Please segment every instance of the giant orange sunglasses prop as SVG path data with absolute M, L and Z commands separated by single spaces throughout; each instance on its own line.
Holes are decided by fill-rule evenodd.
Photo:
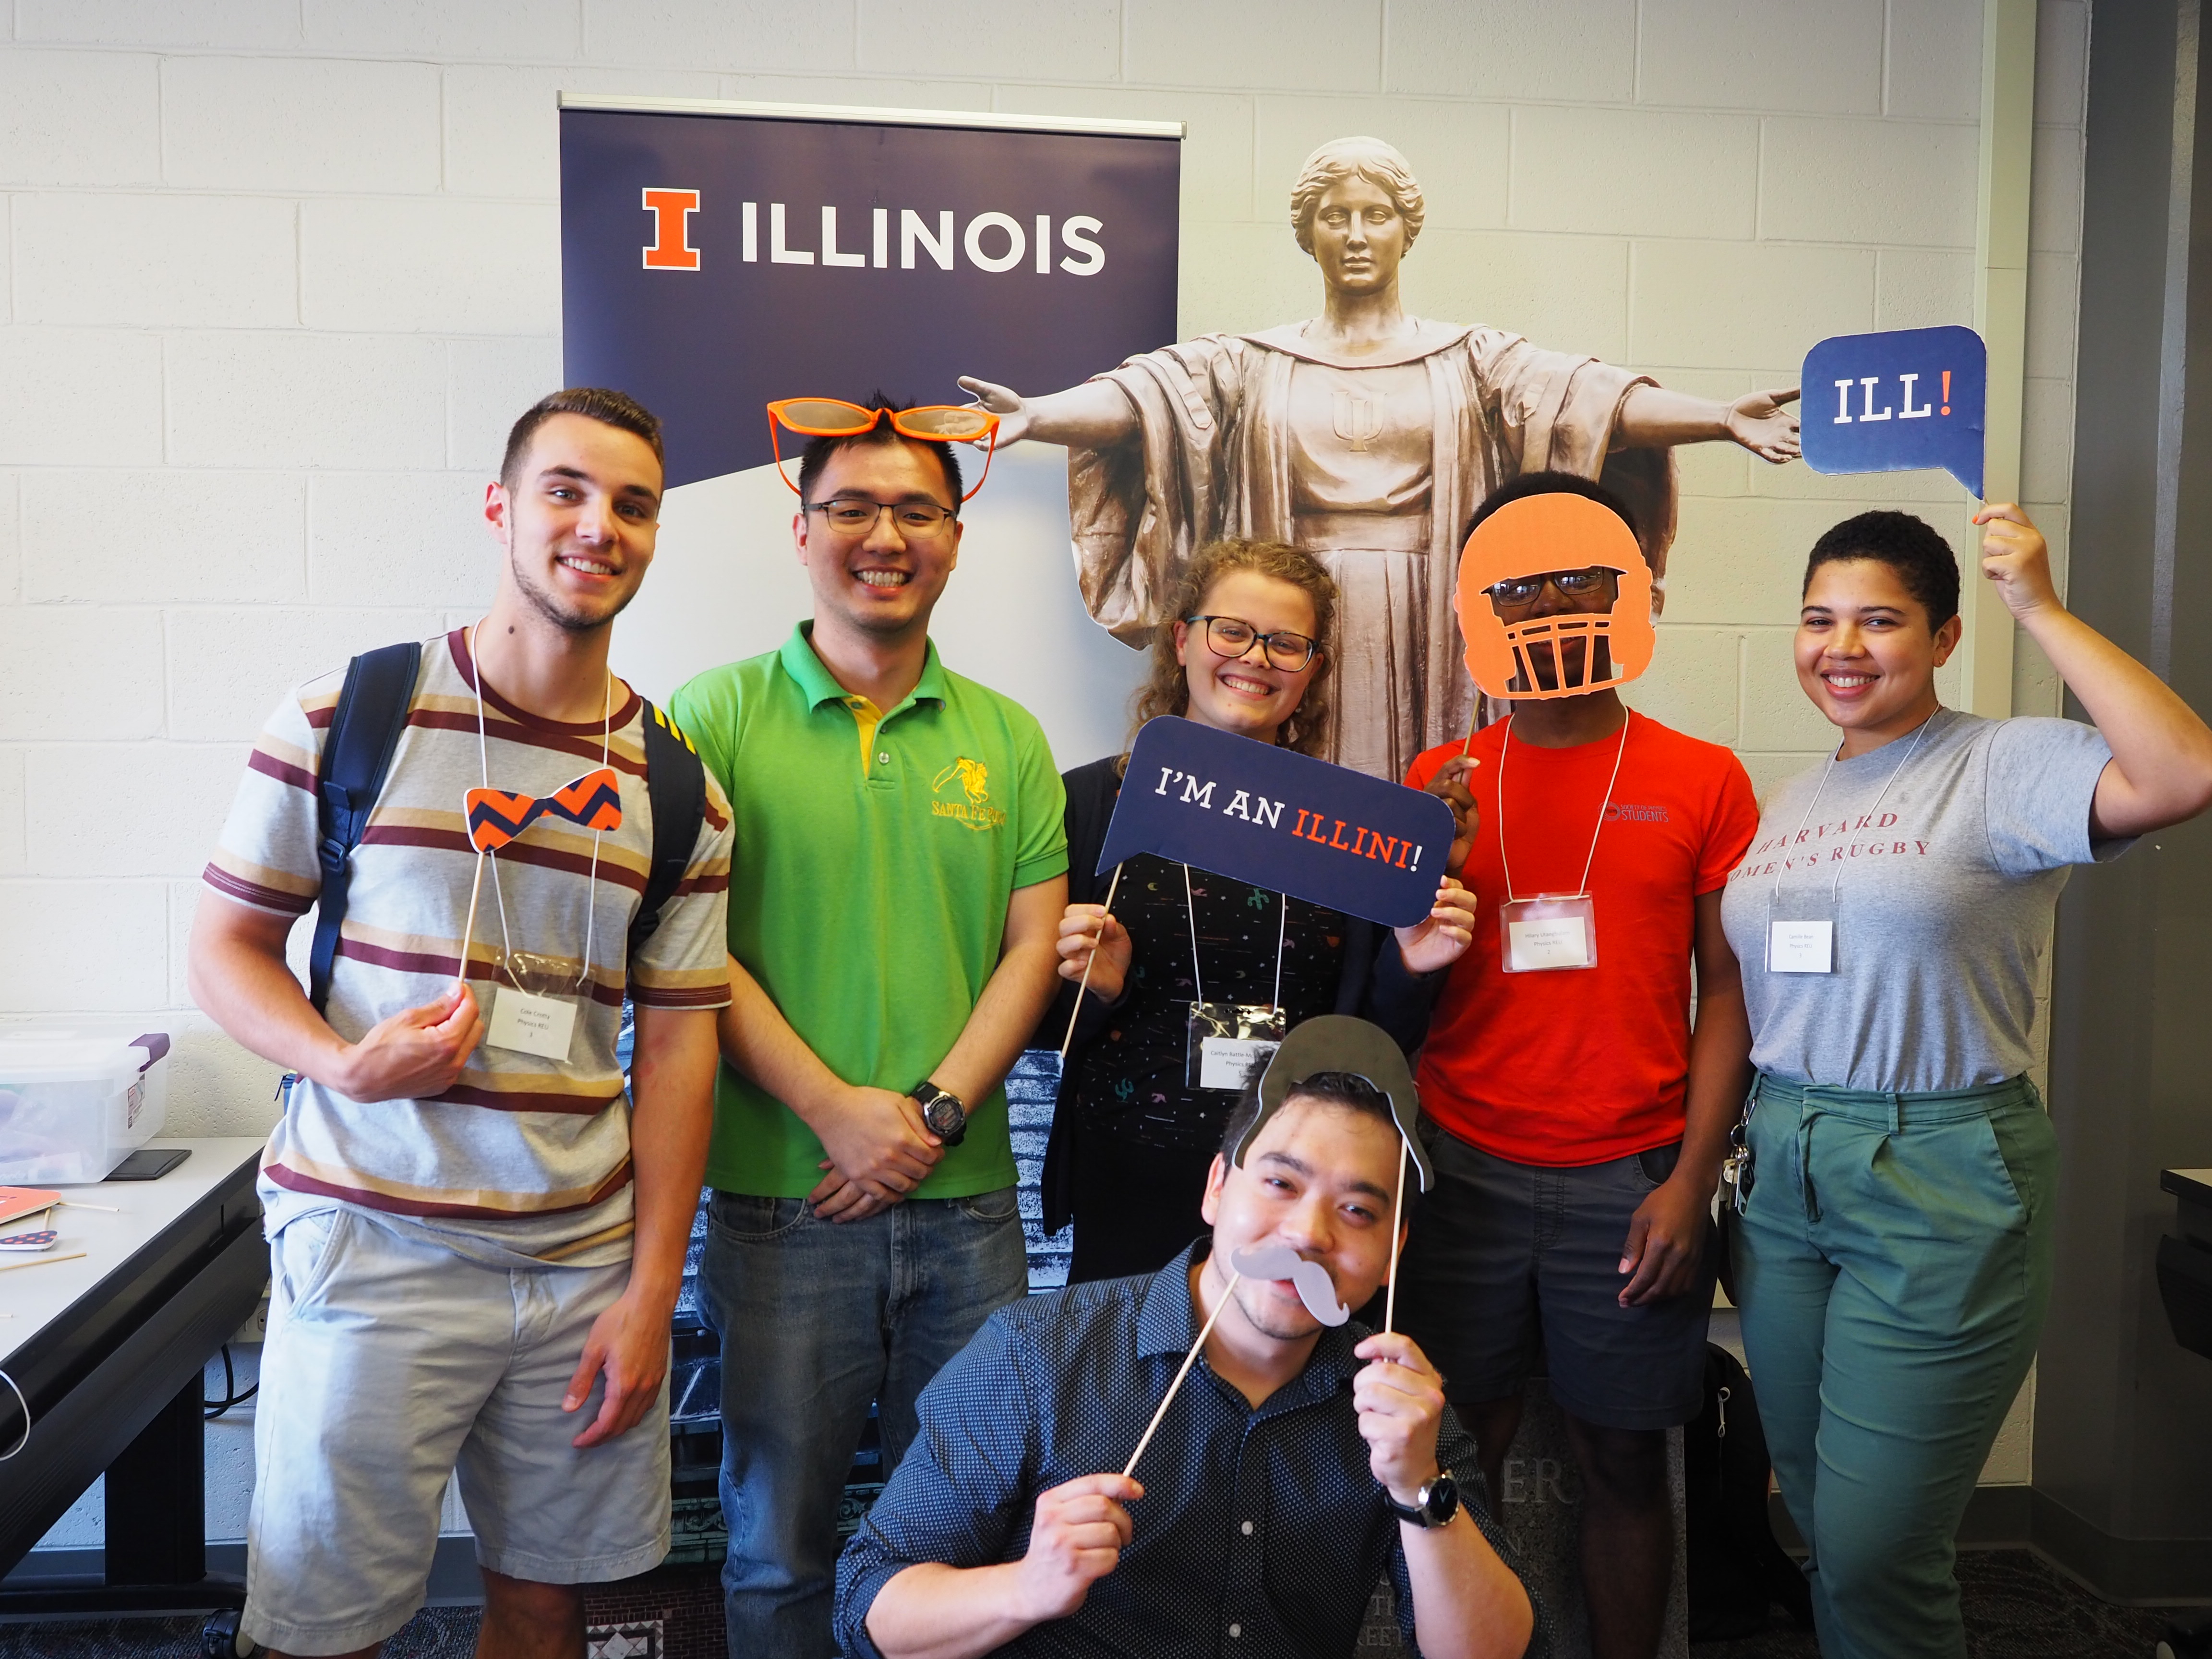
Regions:
M 1632 532 L 1617 514 L 1588 497 L 1564 492 L 1523 497 L 1500 507 L 1474 531 L 1462 550 L 1454 605 L 1466 647 L 1465 662 L 1480 689 L 1492 697 L 1518 701 L 1569 696 L 1634 680 L 1649 666 L 1656 647 L 1650 571 Z M 1559 612 L 1550 616 L 1501 615 L 1494 589 L 1600 569 L 1615 573 L 1617 594 L 1608 612 Z M 1610 675 L 1591 681 L 1601 656 L 1610 660 Z M 1521 604 L 1532 608 L 1542 592 L 1540 582 Z M 1579 653 L 1566 648 L 1580 640 Z
M 885 419 L 900 435 L 923 442 L 984 443 L 987 447 L 984 472 L 961 499 L 970 500 L 987 478 L 1000 425 L 1000 416 L 975 405 L 926 405 L 902 410 L 868 409 L 843 400 L 819 398 L 800 398 L 772 401 L 766 405 L 778 474 L 796 494 L 800 487 L 784 471 L 780 446 L 780 431 L 787 429 L 803 437 L 857 437 L 872 431 Z

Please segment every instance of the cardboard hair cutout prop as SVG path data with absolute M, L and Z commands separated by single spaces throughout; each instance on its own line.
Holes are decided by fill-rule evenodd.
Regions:
M 1362 1078 L 1387 1097 L 1406 1152 L 1418 1170 L 1420 1190 L 1426 1193 L 1433 1185 L 1433 1169 L 1416 1133 L 1418 1098 L 1409 1066 L 1396 1043 L 1376 1025 L 1354 1017 L 1332 1014 L 1311 1018 L 1291 1030 L 1273 1056 L 1259 1085 L 1260 1110 L 1229 1152 L 1229 1162 L 1240 1168 L 1258 1133 L 1304 1079 L 1321 1072 L 1341 1072 Z
M 1648 667 L 1656 648 L 1650 570 L 1628 525 L 1610 508 L 1585 496 L 1564 491 L 1522 497 L 1499 508 L 1474 530 L 1462 550 L 1455 604 L 1470 673 L 1481 690 L 1494 698 L 1530 701 L 1577 695 L 1634 680 Z M 1593 568 L 1612 569 L 1618 576 L 1616 597 L 1608 612 L 1566 611 L 1509 620 L 1499 615 L 1489 590 L 1498 584 Z M 1611 665 L 1609 677 L 1593 679 L 1601 647 Z M 1577 671 L 1567 647 L 1582 642 Z

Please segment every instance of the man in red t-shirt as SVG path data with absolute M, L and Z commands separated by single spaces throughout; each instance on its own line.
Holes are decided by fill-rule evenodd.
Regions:
M 1402 1326 L 1436 1361 L 1495 1494 L 1540 1347 L 1583 1479 L 1583 1574 L 1595 1659 L 1646 1659 L 1656 1650 L 1673 1565 L 1664 1431 L 1698 1413 L 1712 1282 L 1709 1211 L 1728 1134 L 1748 1079 L 1749 1035 L 1737 964 L 1720 927 L 1722 889 L 1758 824 L 1751 783 L 1733 753 L 1629 712 L 1611 684 L 1583 694 L 1516 702 L 1512 717 L 1418 757 L 1406 781 L 1453 804 L 1468 854 L 1462 878 L 1479 898 L 1474 939 L 1440 993 L 1418 1073 L 1424 1112 L 1444 1130 L 1433 1148 L 1438 1179 L 1416 1219 L 1398 1278 Z M 1620 586 L 1613 572 L 1596 566 L 1499 584 L 1484 594 L 1506 622 L 1611 610 Z M 1629 517 L 1610 493 L 1577 477 L 1528 474 L 1487 501 L 1474 522 L 1526 495 L 1569 489 Z M 1585 682 L 1580 653 L 1607 647 L 1577 640 L 1532 647 L 1529 664 L 1542 690 Z M 1699 1007 L 1690 1018 L 1693 961 Z

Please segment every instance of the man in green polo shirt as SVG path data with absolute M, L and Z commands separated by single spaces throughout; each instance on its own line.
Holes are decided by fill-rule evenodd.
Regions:
M 723 1505 L 731 1538 L 723 1577 L 731 1658 L 829 1659 L 841 1493 L 872 1401 L 878 1401 L 885 1477 L 915 1435 L 918 1392 L 994 1312 L 1027 1288 L 1003 1079 L 1057 986 L 1054 939 L 1066 892 L 1062 786 L 1038 723 L 1012 702 L 943 667 L 927 630 L 957 558 L 961 475 L 949 446 L 904 438 L 884 419 L 860 437 L 816 438 L 803 456 L 794 537 L 815 609 L 779 651 L 702 674 L 677 692 L 671 710 L 731 799 L 736 821 L 730 904 L 732 1005 L 723 1016 L 703 1293 L 722 1345 Z

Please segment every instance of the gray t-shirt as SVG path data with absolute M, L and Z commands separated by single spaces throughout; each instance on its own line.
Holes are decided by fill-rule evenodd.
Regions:
M 2072 864 L 2118 857 L 2129 840 L 2090 841 L 2090 809 L 2097 781 L 2112 752 L 2094 726 L 2053 718 L 1989 720 L 1942 708 L 1931 718 L 1914 750 L 1912 736 L 1788 780 L 1765 804 L 1757 837 L 1724 889 L 1723 927 L 1741 965 L 1756 1066 L 1786 1079 L 1873 1091 L 1942 1091 L 1998 1083 L 2029 1070 L 2038 961 L 2049 943 L 2055 903 Z M 1818 919 L 1833 915 L 1832 973 L 1771 973 L 1766 966 L 1769 917 Z

